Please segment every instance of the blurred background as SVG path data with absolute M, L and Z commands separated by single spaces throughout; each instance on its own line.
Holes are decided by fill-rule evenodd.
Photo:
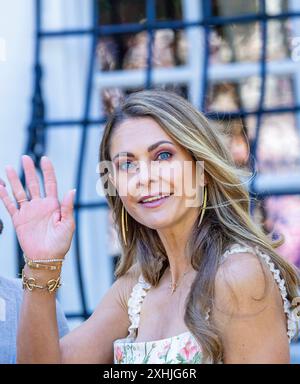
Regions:
M 23 177 L 20 165 L 21 155 L 26 153 L 34 158 L 38 169 L 41 156 L 46 153 L 53 161 L 57 174 L 60 198 L 68 189 L 77 188 L 75 211 L 77 226 L 73 242 L 63 270 L 63 285 L 58 294 L 72 329 L 88 317 L 114 280 L 113 273 L 120 249 L 112 221 L 99 181 L 97 170 L 99 144 L 107 116 L 126 94 L 140 89 L 158 87 L 175 91 L 187 98 L 217 124 L 228 127 L 228 143 L 238 166 L 256 172 L 256 177 L 249 181 L 248 188 L 253 201 L 251 213 L 268 232 L 283 233 L 287 241 L 277 250 L 286 258 L 300 268 L 300 1 L 294 0 L 135 0 L 0 0 L 0 176 L 6 181 L 4 166 L 11 163 Z M 24 262 L 9 217 L 1 204 L 0 213 L 4 228 L 0 243 L 0 274 L 9 277 L 18 277 Z M 293 362 L 300 362 L 300 344 L 292 343 Z

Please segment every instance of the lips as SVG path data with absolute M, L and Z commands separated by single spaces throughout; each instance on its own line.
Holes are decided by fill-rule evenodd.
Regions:
M 139 203 L 144 204 L 156 201 L 163 199 L 172 195 L 174 193 L 168 194 L 160 193 L 162 194 L 152 195 L 148 195 L 141 198 L 138 202 Z M 146 199 L 150 199 L 151 200 L 149 200 Z M 148 200 L 147 201 L 146 201 L 144 200 Z
M 155 208 L 160 206 L 166 202 L 173 194 L 169 194 L 171 195 L 167 195 L 164 197 L 162 197 L 158 199 L 156 199 L 152 201 L 144 202 L 140 202 L 140 203 L 143 207 L 144 208 Z

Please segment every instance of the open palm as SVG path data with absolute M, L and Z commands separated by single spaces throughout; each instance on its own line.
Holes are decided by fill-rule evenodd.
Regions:
M 41 161 L 44 183 L 45 197 L 41 196 L 39 183 L 34 164 L 32 160 L 29 156 L 23 155 L 22 160 L 27 188 L 30 194 L 31 199 L 29 200 L 22 184 L 15 170 L 10 166 L 6 167 L 6 172 L 15 200 L 20 204 L 18 209 L 4 186 L 0 184 L 0 197 L 4 204 L 12 219 L 20 245 L 23 251 L 32 260 L 43 259 L 64 258 L 70 247 L 75 225 L 73 214 L 73 206 L 75 190 L 72 190 L 67 193 L 60 204 L 58 199 L 56 178 L 53 166 L 51 162 L 47 157 L 43 157 Z

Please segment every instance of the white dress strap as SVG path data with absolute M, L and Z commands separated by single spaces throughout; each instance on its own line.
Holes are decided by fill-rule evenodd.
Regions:
M 228 256 L 228 255 L 236 253 L 246 252 L 250 252 L 255 254 L 253 247 L 248 246 L 237 243 L 231 245 L 229 249 L 226 250 L 222 256 L 222 259 L 225 260 Z
M 139 326 L 140 318 L 141 307 L 143 300 L 146 295 L 148 290 L 151 288 L 151 284 L 147 283 L 144 279 L 142 274 L 140 274 L 137 284 L 133 288 L 130 297 L 128 301 L 128 313 L 131 324 L 128 329 L 129 334 L 128 334 L 127 338 L 136 338 L 136 332 Z M 205 315 L 205 320 L 209 321 L 210 308 L 208 308 Z
M 130 297 L 128 301 L 128 313 L 131 323 L 128 329 L 129 334 L 128 334 L 127 338 L 136 338 L 136 332 L 139 326 L 141 306 L 145 296 L 146 296 L 147 292 L 151 287 L 151 284 L 147 283 L 144 279 L 142 274 L 140 274 L 138 281 L 134 286 L 131 293 Z
M 266 263 L 269 267 L 278 285 L 283 302 L 284 311 L 287 317 L 287 332 L 289 339 L 290 343 L 292 339 L 296 334 L 298 329 L 298 323 L 299 321 L 296 315 L 293 314 L 296 312 L 291 310 L 291 304 L 287 297 L 287 292 L 284 279 L 280 277 L 280 272 L 271 261 L 270 256 L 260 250 L 258 246 L 252 247 L 236 243 L 224 252 L 222 257 L 224 261 L 230 254 L 245 252 L 249 252 L 260 256 Z M 138 281 L 133 288 L 128 303 L 128 313 L 131 323 L 128 329 L 129 334 L 128 334 L 127 338 L 135 338 L 137 329 L 139 325 L 140 319 L 141 306 L 147 291 L 151 288 L 151 284 L 147 283 L 144 279 L 142 274 L 140 274 Z M 205 320 L 209 321 L 210 312 L 210 308 L 208 308 L 205 315 Z
M 287 292 L 285 284 L 285 280 L 280 276 L 280 270 L 276 268 L 269 255 L 261 251 L 258 245 L 252 247 L 235 243 L 223 254 L 223 259 L 226 259 L 229 255 L 234 253 L 249 252 L 259 256 L 263 259 L 270 269 L 278 285 L 283 302 L 283 307 L 286 314 L 287 320 L 287 333 L 289 338 L 289 342 L 291 342 L 292 338 L 296 335 L 298 327 L 298 320 L 291 309 L 291 304 L 287 297 Z

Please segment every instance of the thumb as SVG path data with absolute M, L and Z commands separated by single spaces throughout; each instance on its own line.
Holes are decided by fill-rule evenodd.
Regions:
M 66 222 L 67 222 L 73 219 L 74 202 L 75 198 L 76 189 L 74 189 L 67 192 L 62 201 L 61 206 L 61 221 Z

